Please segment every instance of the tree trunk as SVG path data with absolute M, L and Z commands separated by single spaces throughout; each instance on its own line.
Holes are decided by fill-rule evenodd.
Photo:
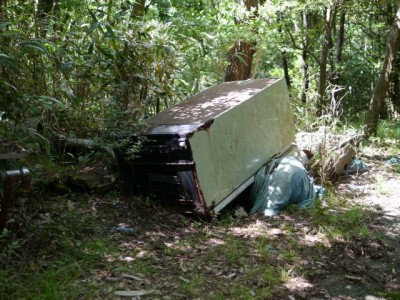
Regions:
M 308 13 L 304 11 L 302 13 L 303 34 L 302 45 L 302 56 L 303 78 L 303 85 L 301 99 L 303 103 L 307 103 L 307 97 L 309 88 L 310 78 L 309 72 L 308 57 Z
M 255 8 L 257 11 L 258 9 L 259 0 L 244 0 L 244 3 L 247 9 L 248 10 L 252 10 L 250 9 Z
M 37 6 L 37 14 L 39 18 L 44 19 L 53 9 L 54 1 L 52 0 L 39 0 Z
M 285 79 L 287 87 L 289 88 L 291 87 L 291 83 L 289 73 L 288 61 L 286 56 L 286 52 L 287 51 L 283 50 L 281 52 L 281 57 L 284 74 Z M 279 25 L 278 30 L 281 37 L 281 46 L 283 49 L 284 45 L 283 40 L 284 40 L 283 36 L 282 19 L 282 13 L 278 13 L 278 17 L 277 20 Z
M 37 26 L 38 31 L 37 33 L 42 37 L 46 37 L 46 34 L 48 30 L 48 17 L 52 12 L 54 4 L 54 0 L 39 0 L 37 6 L 37 13 L 36 11 L 37 18 L 38 24 L 37 22 L 38 28 Z
M 284 73 L 285 80 L 288 88 L 290 89 L 291 85 L 291 81 L 290 79 L 289 72 L 288 61 L 286 55 L 286 51 L 282 51 L 281 54 L 282 61 Z
M 393 70 L 390 79 L 388 94 L 391 102 L 389 116 L 392 117 L 396 117 L 400 112 L 400 82 L 399 78 L 400 74 L 400 55 L 397 54 L 393 64 Z M 386 11 L 387 21 L 387 25 L 391 27 L 393 20 L 393 8 L 392 4 L 388 3 Z
M 0 0 L 0 21 L 3 21 L 5 18 L 5 9 L 7 5 L 7 0 Z
M 317 116 L 321 116 L 323 112 L 325 105 L 324 97 L 327 84 L 327 68 L 329 51 L 332 45 L 332 41 L 331 36 L 333 21 L 335 18 L 336 8 L 332 9 L 328 8 L 325 10 L 324 31 L 324 39 L 321 52 L 321 57 L 319 63 L 319 80 L 317 89 L 316 104 L 317 112 Z
M 380 75 L 375 85 L 364 124 L 364 133 L 367 137 L 372 136 L 376 136 L 377 132 L 379 117 L 387 91 L 388 91 L 389 85 L 390 76 L 392 72 L 395 58 L 400 45 L 400 6 L 398 10 L 397 10 L 394 22 L 389 33 L 388 39 L 386 47 L 386 52 L 385 57 Z
M 227 56 L 228 58 L 229 64 L 226 70 L 224 81 L 230 81 L 245 80 L 251 78 L 252 74 L 251 74 L 253 59 L 255 52 L 255 44 L 247 41 L 240 40 L 235 42 L 234 46 L 230 49 Z M 258 0 L 245 0 L 244 3 L 248 11 L 253 8 L 258 9 Z M 238 23 L 242 22 L 239 19 Z
M 340 14 L 339 26 L 339 30 L 337 38 L 336 49 L 336 57 L 334 63 L 332 64 L 332 68 L 331 72 L 330 81 L 334 87 L 331 96 L 331 107 L 336 116 L 340 115 L 342 103 L 340 103 L 340 99 L 343 95 L 343 89 L 339 88 L 341 74 L 338 70 L 338 66 L 342 60 L 342 53 L 344 41 L 345 25 L 346 15 L 346 11 L 342 10 Z
M 135 1 L 132 8 L 131 15 L 132 18 L 140 18 L 144 16 L 145 12 L 145 0 L 135 0 Z
M 251 72 L 253 57 L 255 52 L 253 44 L 243 41 L 238 41 L 229 51 L 228 55 L 228 59 L 230 63 L 226 70 L 225 81 L 230 81 L 245 80 L 251 78 Z
M 394 63 L 392 75 L 390 81 L 391 82 L 389 90 L 390 98 L 393 110 L 393 116 L 395 116 L 400 113 L 400 82 L 399 78 L 400 74 L 400 56 L 398 55 L 397 55 Z
M 345 11 L 342 11 L 340 15 L 339 33 L 338 35 L 336 47 L 336 57 L 335 62 L 337 66 L 342 60 L 342 56 L 344 40 L 345 27 L 346 13 Z M 336 80 L 338 81 L 340 74 L 337 75 L 339 76 Z

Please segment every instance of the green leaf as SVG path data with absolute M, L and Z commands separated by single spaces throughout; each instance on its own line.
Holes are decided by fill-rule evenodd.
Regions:
M 3 53 L 0 53 L 0 64 L 7 66 L 13 71 L 16 73 L 20 73 L 20 72 L 19 68 L 11 58 L 7 55 Z
M 212 35 L 205 32 L 201 32 L 200 34 L 211 40 L 214 40 L 215 38 L 216 37 Z
M 2 59 L 6 59 L 10 60 L 10 57 L 7 55 L 3 53 L 0 53 L 0 61 Z
M 0 23 L 0 30 L 2 30 L 6 28 L 10 23 L 11 22 L 3 22 L 5 23 Z
M 93 41 L 89 46 L 87 54 L 91 55 L 93 53 L 94 43 Z
M 78 99 L 69 86 L 65 86 L 60 89 L 72 100 L 75 105 L 78 105 L 79 102 Z
M 97 46 L 97 49 L 104 55 L 108 58 L 113 60 L 114 58 L 113 54 L 105 49 L 99 46 Z
M 92 18 L 95 23 L 99 23 L 96 16 L 95 15 L 91 9 L 88 9 L 89 14 Z
M 107 31 L 107 35 L 105 35 L 105 36 L 113 38 L 116 38 L 116 34 L 115 36 L 114 32 L 109 24 L 104 24 L 105 27 Z
M 92 25 L 88 30 L 86 34 L 86 36 L 87 36 L 93 33 L 100 25 L 100 23 L 97 23 L 97 22 L 93 24 Z
M 19 43 L 20 46 L 32 48 L 38 50 L 38 51 L 43 53 L 47 53 L 47 51 L 45 47 L 40 43 L 36 41 L 23 41 Z
M 71 64 L 71 62 L 67 62 L 65 63 L 61 63 L 60 67 L 60 71 L 63 72 L 67 71 L 69 68 Z
M 56 98 L 44 95 L 43 95 L 38 98 L 49 108 L 51 108 L 53 105 L 54 104 L 60 108 L 60 109 L 64 109 L 65 107 L 65 103 Z
M 50 151 L 50 142 L 47 138 L 40 134 L 37 130 L 32 128 L 28 128 L 28 132 L 33 135 L 38 137 L 39 139 L 43 144 L 45 150 L 49 155 Z

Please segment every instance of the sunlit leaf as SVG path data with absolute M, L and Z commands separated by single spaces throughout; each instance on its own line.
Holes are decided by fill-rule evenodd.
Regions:
M 27 47 L 35 49 L 43 53 L 47 53 L 47 51 L 43 45 L 36 41 L 23 41 L 18 45 L 25 47 Z
M 4 30 L 9 24 L 10 26 L 10 22 L 2 22 L 4 23 L 0 23 L 0 30 Z
M 69 86 L 63 86 L 62 89 L 63 92 L 72 100 L 75 105 L 79 104 L 78 103 L 78 99 L 72 90 Z
M 11 58 L 7 55 L 3 53 L 0 53 L 0 64 L 7 66 L 13 71 L 16 73 L 18 73 L 20 72 L 19 68 Z
M 144 290 L 130 290 L 128 291 L 115 291 L 114 294 L 118 296 L 125 297 L 134 297 L 146 295 L 151 293 L 155 291 L 151 290 L 148 290 L 150 291 Z
M 93 24 L 92 25 L 88 30 L 86 36 L 91 35 L 100 25 L 100 23 L 97 23 L 97 22 Z
M 113 30 L 109 24 L 104 24 L 105 27 L 107 31 L 107 36 L 110 37 L 114 38 L 117 36 L 115 35 Z

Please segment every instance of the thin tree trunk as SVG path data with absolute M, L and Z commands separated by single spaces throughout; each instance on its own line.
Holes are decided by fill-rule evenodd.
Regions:
M 400 6 L 396 13 L 395 19 L 390 31 L 386 47 L 386 52 L 385 57 L 380 75 L 375 85 L 364 124 L 364 133 L 367 137 L 372 136 L 376 136 L 377 132 L 379 117 L 389 86 L 390 75 L 391 75 L 396 54 L 399 49 L 400 43 Z
M 282 49 L 281 54 L 282 65 L 283 67 L 285 80 L 288 88 L 292 87 L 291 86 L 291 83 L 289 73 L 288 61 L 286 55 L 286 51 Z M 278 18 L 277 18 L 279 25 L 278 30 L 281 37 L 281 45 L 283 49 L 283 38 L 282 34 L 283 30 L 282 25 L 282 13 L 278 13 Z
M 303 11 L 302 14 L 303 33 L 302 46 L 302 56 L 303 78 L 303 85 L 301 99 L 303 103 L 307 103 L 307 97 L 309 88 L 310 78 L 309 72 L 308 57 L 308 13 L 305 11 Z
M 291 86 L 291 82 L 289 72 L 288 61 L 286 56 L 286 52 L 284 51 L 282 51 L 281 54 L 282 61 L 284 73 L 285 80 L 288 88 L 292 87 Z
M 390 79 L 389 90 L 388 92 L 391 104 L 390 107 L 390 114 L 389 112 L 390 117 L 395 117 L 400 111 L 400 83 L 399 79 L 400 73 L 400 57 L 397 53 L 393 66 L 393 70 Z M 387 25 L 391 27 L 393 20 L 393 5 L 388 2 L 386 11 L 387 21 Z
M 329 51 L 332 45 L 331 35 L 333 22 L 336 13 L 336 9 L 331 9 L 329 8 L 325 10 L 324 31 L 324 39 L 321 53 L 321 57 L 319 63 L 319 80 L 317 89 L 316 104 L 317 112 L 317 116 L 321 116 L 323 112 L 325 105 L 324 97 L 327 84 L 327 68 Z
M 340 15 L 339 33 L 336 46 L 337 51 L 336 52 L 336 61 L 335 59 L 336 65 L 342 62 L 342 55 L 344 42 L 345 26 L 346 15 L 346 11 L 342 11 Z
M 390 91 L 389 90 L 390 95 L 390 99 L 392 104 L 393 110 L 393 115 L 399 114 L 400 112 L 400 82 L 399 78 L 400 74 L 400 59 L 399 55 L 397 55 L 394 63 L 393 70 L 391 78 Z
M 38 28 L 37 26 L 38 31 L 37 33 L 42 37 L 46 37 L 46 34 L 48 30 L 48 17 L 52 12 L 54 4 L 54 0 L 39 0 L 37 6 L 37 14 L 36 12 L 37 18 L 37 22 Z
M 5 20 L 5 9 L 7 5 L 7 0 L 0 0 L 0 20 L 1 22 L 4 18 Z
M 54 1 L 52 0 L 40 0 L 38 1 L 37 10 L 37 14 L 39 18 L 44 19 L 53 9 Z
M 345 29 L 346 11 L 342 10 L 340 14 L 339 26 L 339 30 L 337 38 L 336 49 L 336 55 L 334 63 L 332 65 L 331 75 L 330 81 L 334 87 L 334 89 L 331 95 L 331 102 L 332 110 L 338 114 L 341 109 L 341 104 L 339 101 L 343 94 L 343 90 L 339 88 L 340 82 L 341 73 L 338 69 L 338 65 L 342 62 L 342 56 L 344 40 Z

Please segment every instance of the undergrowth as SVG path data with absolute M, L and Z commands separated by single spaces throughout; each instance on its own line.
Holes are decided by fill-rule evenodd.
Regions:
M 257 216 L 241 219 L 229 214 L 222 218 L 206 222 L 189 219 L 176 218 L 157 207 L 143 207 L 132 204 L 132 199 L 125 199 L 115 191 L 108 194 L 85 193 L 79 194 L 51 195 L 40 190 L 28 206 L 25 222 L 17 233 L 6 230 L 0 235 L 0 299 L 113 299 L 115 290 L 139 290 L 152 291 L 148 299 L 161 298 L 167 295 L 172 299 L 196 298 L 205 299 L 281 299 L 297 294 L 296 290 L 291 290 L 293 282 L 311 282 L 339 253 L 333 252 L 353 245 L 357 240 L 367 245 L 370 240 L 379 240 L 379 234 L 372 225 L 377 212 L 356 203 L 355 199 L 338 193 L 334 185 L 328 187 L 322 201 L 313 209 L 303 211 L 291 206 L 280 216 L 269 218 Z M 119 232 L 113 228 L 123 225 L 133 229 L 133 233 Z M 382 295 L 398 296 L 398 292 L 380 287 Z M 43 165 L 36 173 L 44 172 L 43 179 L 57 168 L 46 171 Z M 395 127 L 390 127 L 394 137 L 398 138 Z

